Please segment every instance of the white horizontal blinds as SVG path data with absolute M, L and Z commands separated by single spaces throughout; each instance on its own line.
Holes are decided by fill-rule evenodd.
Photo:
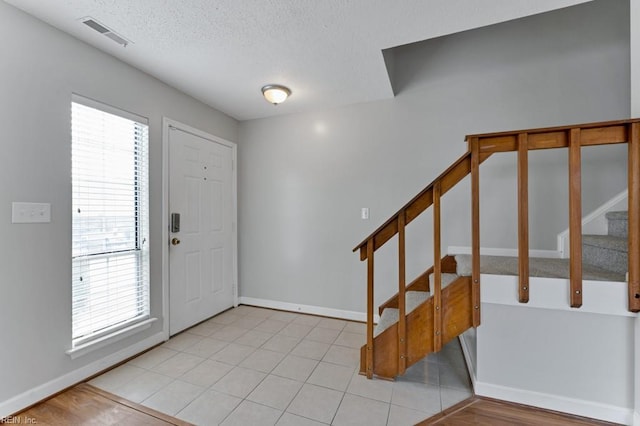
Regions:
M 146 319 L 149 315 L 148 192 L 148 125 L 140 120 L 132 120 L 128 113 L 119 114 L 109 107 L 97 109 L 84 104 L 97 105 L 92 101 L 72 103 L 72 335 L 74 347 Z

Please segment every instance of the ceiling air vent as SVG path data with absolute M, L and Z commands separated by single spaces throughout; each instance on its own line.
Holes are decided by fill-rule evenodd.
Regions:
M 86 17 L 79 20 L 84 24 L 103 35 L 116 42 L 124 47 L 126 47 L 130 42 L 94 19 L 90 17 Z

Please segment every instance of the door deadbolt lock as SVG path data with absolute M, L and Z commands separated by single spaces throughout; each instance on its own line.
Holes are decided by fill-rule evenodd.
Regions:
M 173 239 L 172 237 L 171 244 L 175 246 L 180 244 L 180 240 L 179 239 L 174 237 Z

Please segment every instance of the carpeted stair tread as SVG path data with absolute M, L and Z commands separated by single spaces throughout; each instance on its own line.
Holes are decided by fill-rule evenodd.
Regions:
M 536 258 L 532 257 L 529 259 L 530 267 L 530 277 L 560 278 L 569 279 L 569 259 L 545 258 Z M 505 275 L 518 276 L 518 258 L 506 256 L 488 256 L 482 255 L 480 261 L 480 270 L 482 274 Z M 585 280 L 625 282 L 625 273 L 618 273 L 591 265 L 583 262 L 583 279 Z M 457 273 L 461 276 L 470 276 L 472 271 L 471 266 L 471 255 L 456 255 L 455 257 L 457 264 Z
M 383 311 L 379 321 L 374 331 L 374 336 L 378 335 L 395 323 L 399 320 L 399 310 L 395 308 L 385 308 Z M 406 313 L 411 312 L 430 297 L 430 292 L 414 291 L 407 291 L 405 294 L 405 307 Z
M 442 273 L 441 276 L 441 289 L 445 288 L 459 277 L 457 274 L 447 273 Z M 433 273 L 429 275 L 429 282 L 430 282 L 432 287 L 433 287 L 434 279 L 434 275 Z

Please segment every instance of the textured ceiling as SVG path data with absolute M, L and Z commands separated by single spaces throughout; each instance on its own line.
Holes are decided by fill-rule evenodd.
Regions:
M 393 93 L 382 53 L 385 49 L 585 2 L 579 0 L 243 0 L 4 0 L 10 4 L 146 72 L 207 104 L 239 120 L 294 113 L 320 107 L 329 107 L 389 98 Z M 269 83 L 284 84 L 292 89 L 293 95 L 286 103 L 276 106 L 268 104 L 261 96 L 260 88 Z M 82 24 L 80 20 L 88 15 L 133 43 L 124 48 Z

